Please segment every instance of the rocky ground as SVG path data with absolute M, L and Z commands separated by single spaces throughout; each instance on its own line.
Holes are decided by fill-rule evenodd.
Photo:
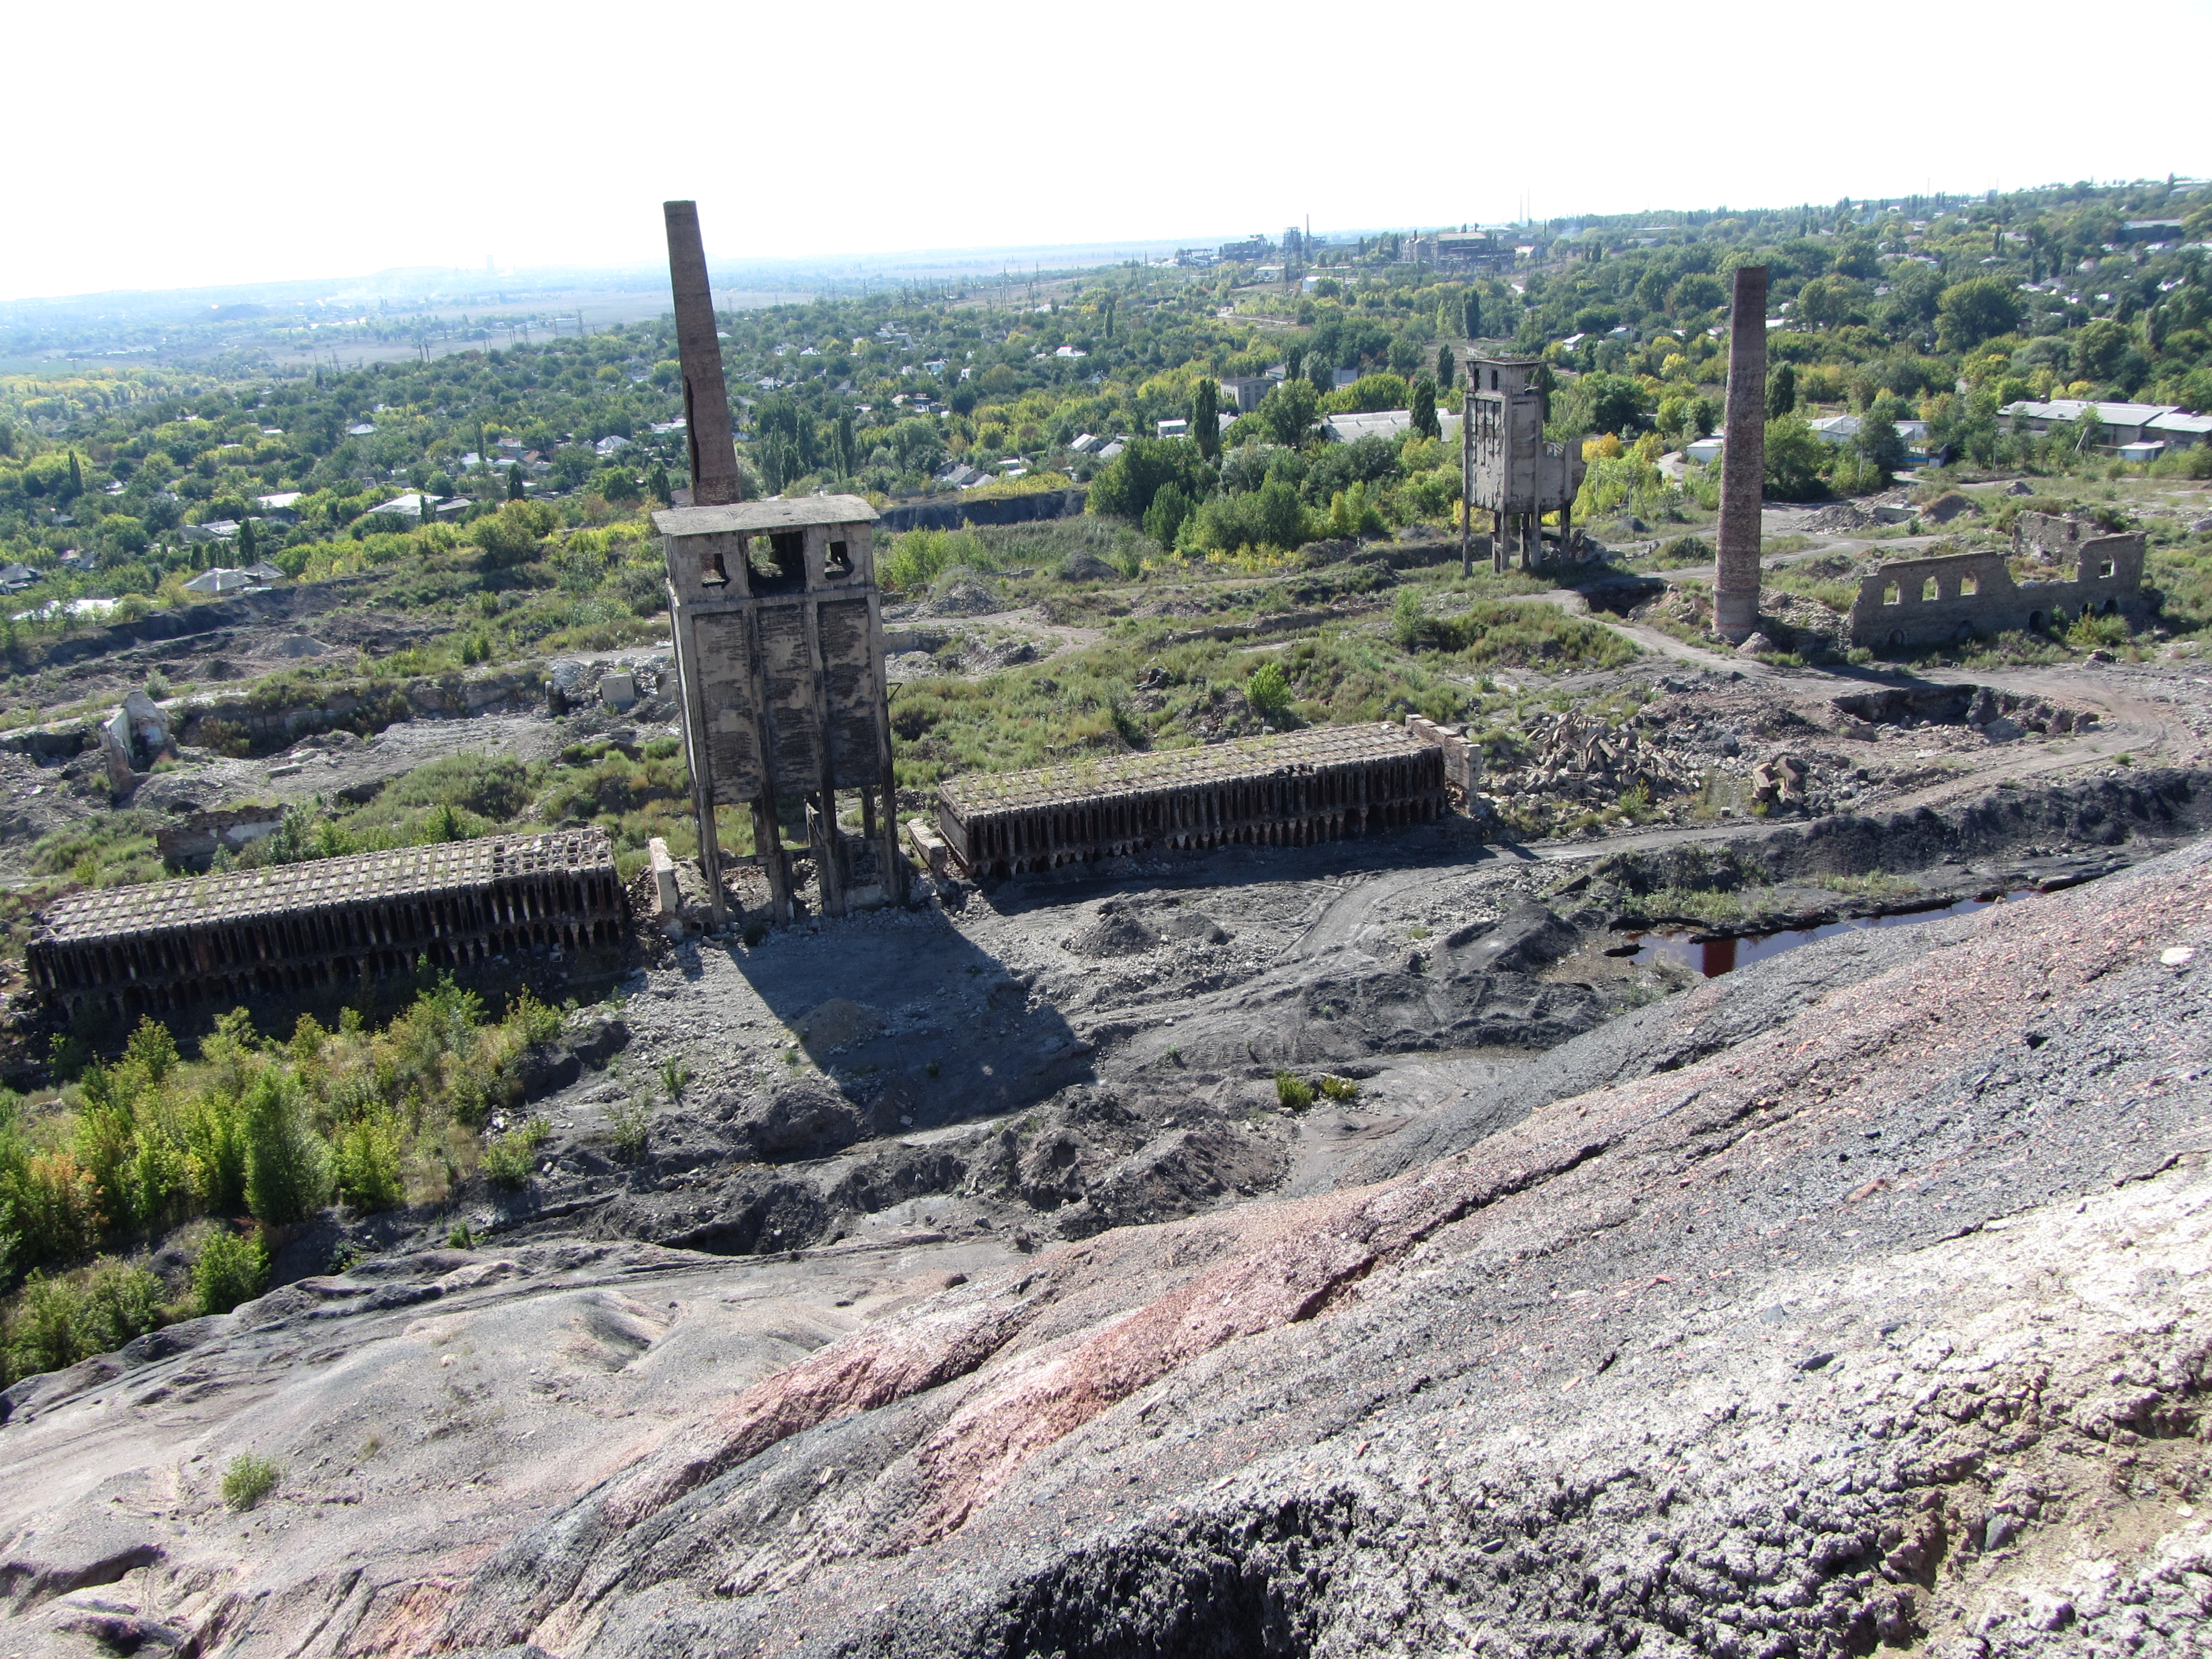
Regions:
M 2212 943 L 2212 847 L 2194 843 L 2094 883 L 1967 918 L 1825 941 L 1608 1021 L 1504 1070 L 1484 1050 L 1420 1055 L 1428 1086 L 1489 1104 L 1387 1130 L 1325 1170 L 1276 1140 L 1286 1194 L 1044 1243 L 927 1212 L 765 1259 L 571 1236 L 380 1255 L 11 1395 L 0 1558 L 9 1652 L 400 1653 L 532 1642 L 558 1653 L 1593 1650 L 1626 1644 L 1673 1652 L 2190 1652 L 2212 1610 L 2201 1427 L 2212 1110 L 2201 955 Z M 282 1466 L 276 1491 L 243 1515 L 220 1503 L 216 1473 L 246 1449 Z M 1043 947 L 1055 938 L 1034 910 L 993 924 Z M 1488 930 L 1541 951 L 1542 923 Z

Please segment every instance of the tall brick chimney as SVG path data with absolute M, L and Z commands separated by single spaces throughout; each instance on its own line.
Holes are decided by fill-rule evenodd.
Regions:
M 1744 266 L 1735 270 L 1716 596 L 1716 632 L 1731 641 L 1741 642 L 1757 629 L 1764 479 L 1765 384 L 1766 359 L 1765 319 L 1769 272 L 1765 266 Z
M 723 367 L 696 202 L 672 201 L 664 204 L 679 355 L 684 382 L 692 501 L 696 506 L 728 505 L 744 500 L 742 480 L 737 464 Z

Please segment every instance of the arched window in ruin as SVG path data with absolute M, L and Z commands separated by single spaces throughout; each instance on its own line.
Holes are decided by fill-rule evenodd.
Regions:
M 1923 603 L 1932 603 L 1941 599 L 1940 578 L 1930 574 L 1923 581 L 1919 597 Z
M 1960 597 L 1971 597 L 1978 594 L 1978 577 L 1976 574 L 1962 574 L 1960 586 Z

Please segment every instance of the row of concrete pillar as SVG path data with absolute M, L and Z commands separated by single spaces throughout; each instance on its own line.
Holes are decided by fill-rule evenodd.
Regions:
M 493 885 L 404 898 L 330 903 L 233 921 L 198 922 L 77 939 L 50 937 L 33 940 L 27 954 L 32 981 L 41 993 L 72 1008 L 88 1002 L 118 1012 L 150 1012 L 247 991 L 297 991 L 410 970 L 422 958 L 441 967 L 460 967 L 516 951 L 614 945 L 623 927 L 624 901 L 611 866 L 508 877 Z
M 1440 751 L 1426 749 L 1393 756 L 1295 769 L 1175 787 L 1127 790 L 1033 807 L 974 811 L 962 817 L 942 806 L 939 819 L 948 840 L 970 870 L 1018 872 L 1084 859 L 1115 856 L 1154 844 L 1194 848 L 1235 842 L 1293 846 L 1436 817 L 1444 809 L 1443 768 Z

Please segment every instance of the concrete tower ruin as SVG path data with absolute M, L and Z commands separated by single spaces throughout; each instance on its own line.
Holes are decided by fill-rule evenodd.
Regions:
M 895 902 L 904 898 L 906 867 L 898 848 L 884 645 L 872 536 L 876 514 L 863 499 L 842 495 L 744 503 L 695 204 L 671 202 L 666 210 L 677 324 L 692 441 L 694 504 L 656 512 L 653 522 L 662 536 L 701 857 L 715 926 L 726 920 L 714 813 L 718 805 L 748 805 L 775 921 L 793 918 L 793 878 L 783 842 L 785 823 L 803 814 L 824 913 L 842 915 L 854 898 L 859 849 L 839 826 L 839 791 L 859 793 L 864 845 L 873 851 L 878 896 Z
M 1501 572 L 1513 568 L 1517 555 L 1521 568 L 1529 568 L 1548 562 L 1541 520 L 1547 512 L 1559 514 L 1553 545 L 1564 555 L 1571 534 L 1571 507 L 1585 471 L 1579 445 L 1547 443 L 1543 437 L 1545 395 L 1534 383 L 1540 363 L 1533 357 L 1475 354 L 1468 363 L 1462 436 L 1463 498 L 1471 509 L 1486 509 L 1493 516 L 1492 567 Z M 1462 525 L 1462 573 L 1472 574 L 1471 527 Z
M 1746 265 L 1735 270 L 1715 606 L 1715 629 L 1723 638 L 1740 644 L 1757 629 L 1764 480 L 1764 442 L 1768 267 Z

